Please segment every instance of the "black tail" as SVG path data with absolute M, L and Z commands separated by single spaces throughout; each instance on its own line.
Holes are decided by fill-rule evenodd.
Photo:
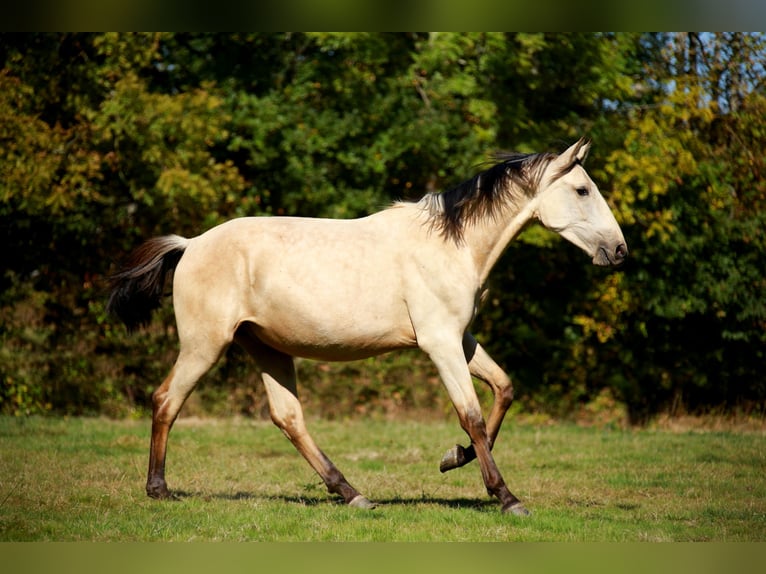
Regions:
M 107 311 L 119 317 L 125 324 L 129 332 L 149 323 L 152 311 L 160 306 L 167 274 L 176 267 L 188 244 L 188 240 L 175 234 L 151 239 L 147 241 L 131 253 L 124 267 L 110 278 L 111 293 L 107 306 Z

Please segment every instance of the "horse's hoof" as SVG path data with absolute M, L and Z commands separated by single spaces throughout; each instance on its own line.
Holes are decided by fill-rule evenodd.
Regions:
M 447 451 L 444 455 L 440 463 L 440 472 L 444 473 L 445 472 L 462 466 L 466 463 L 465 448 L 459 445 L 456 445 Z
M 356 495 L 348 504 L 350 507 L 363 509 L 368 510 L 376 508 L 376 504 L 372 502 L 365 497 L 361 495 Z
M 173 498 L 165 483 L 160 484 L 152 485 L 147 484 L 146 489 L 147 496 L 154 499 L 162 500 L 169 499 Z
M 507 507 L 503 509 L 503 512 L 512 514 L 516 516 L 528 516 L 531 514 L 529 510 L 527 510 L 521 502 L 516 502 Z

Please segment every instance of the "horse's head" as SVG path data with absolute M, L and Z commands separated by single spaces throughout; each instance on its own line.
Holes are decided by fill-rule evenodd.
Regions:
M 560 155 L 551 160 L 545 168 L 536 196 L 536 216 L 546 228 L 553 230 L 585 251 L 596 265 L 616 265 L 622 263 L 627 255 L 628 251 L 621 229 L 602 195 L 582 165 L 590 146 L 588 141 L 581 139 Z

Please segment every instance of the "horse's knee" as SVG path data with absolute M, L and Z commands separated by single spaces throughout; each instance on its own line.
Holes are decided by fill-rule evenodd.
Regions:
M 514 390 L 512 382 L 507 373 L 485 353 L 476 356 L 474 361 L 469 365 L 472 374 L 486 383 L 492 389 L 495 401 L 498 405 L 508 409 L 514 398 Z
M 492 389 L 497 403 L 506 409 L 510 407 L 514 399 L 514 388 L 511 379 L 503 370 L 498 367 L 495 371 L 492 376 L 488 378 L 487 382 Z
M 503 373 L 503 377 L 501 379 L 501 383 L 498 387 L 498 395 L 499 399 L 505 407 L 510 407 L 514 399 L 514 388 L 512 382 L 510 378 L 507 374 Z
M 483 416 L 480 410 L 474 410 L 472 409 L 462 413 L 459 417 L 462 428 L 466 432 L 473 442 L 477 440 L 483 440 L 487 438 L 486 424 Z

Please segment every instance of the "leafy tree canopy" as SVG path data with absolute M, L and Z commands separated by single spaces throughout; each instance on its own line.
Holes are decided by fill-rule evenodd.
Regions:
M 526 408 L 566 414 L 605 390 L 627 405 L 635 421 L 664 409 L 762 409 L 766 392 L 762 370 L 766 337 L 764 290 L 764 137 L 766 133 L 765 40 L 763 34 L 286 33 L 2 34 L 0 38 L 0 224 L 3 239 L 1 409 L 7 412 L 100 412 L 120 402 L 139 403 L 162 376 L 174 344 L 170 314 L 150 334 L 151 348 L 129 339 L 104 315 L 103 280 L 124 253 L 149 236 L 169 232 L 192 236 L 233 216 L 289 214 L 322 217 L 354 217 L 467 180 L 493 150 L 556 151 L 584 134 L 595 141 L 588 167 L 615 210 L 632 248 L 630 262 L 616 273 L 592 268 L 575 249 L 539 227 L 530 227 L 510 248 L 491 280 L 492 293 L 475 329 L 514 378 Z M 239 369 L 236 357 L 218 376 L 219 384 L 234 384 Z

